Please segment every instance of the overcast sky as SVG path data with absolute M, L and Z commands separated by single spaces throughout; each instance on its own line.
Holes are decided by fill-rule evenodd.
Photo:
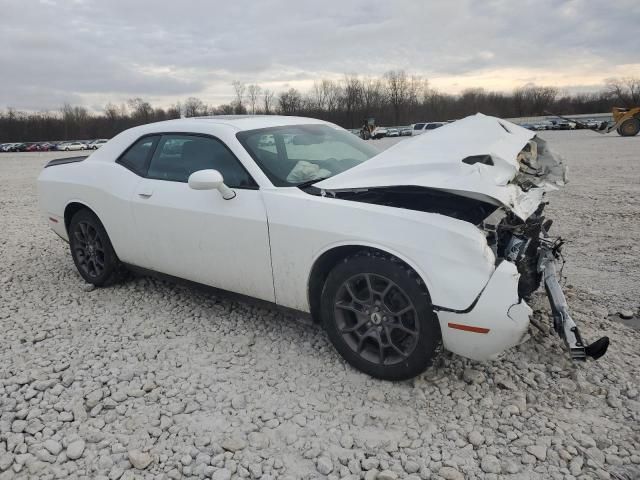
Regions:
M 291 86 L 305 90 L 318 78 L 341 78 L 347 73 L 378 77 L 390 69 L 404 69 L 409 73 L 425 75 L 434 88 L 453 93 L 469 87 L 506 90 L 528 83 L 552 85 L 574 91 L 599 89 L 606 78 L 640 74 L 640 0 L 595 0 L 591 1 L 511 0 L 430 1 L 414 0 L 326 0 L 314 1 L 292 0 L 201 0 L 0 0 L 0 108 L 11 106 L 23 109 L 58 109 L 64 101 L 99 110 L 109 101 L 118 103 L 137 95 L 163 107 L 194 95 L 213 105 L 230 102 L 234 93 L 230 83 L 235 79 L 280 91 Z

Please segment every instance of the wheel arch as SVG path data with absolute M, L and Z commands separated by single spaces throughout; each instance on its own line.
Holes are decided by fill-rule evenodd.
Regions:
M 351 243 L 347 244 L 333 245 L 318 253 L 312 264 L 309 275 L 307 285 L 307 297 L 309 308 L 312 318 L 315 323 L 320 323 L 321 319 L 321 295 L 326 279 L 333 267 L 346 258 L 360 252 L 370 252 L 376 254 L 381 254 L 391 256 L 408 268 L 413 271 L 422 282 L 423 287 L 429 294 L 429 283 L 426 277 L 414 263 L 405 257 L 387 248 L 364 243 Z
M 102 222 L 99 216 L 95 210 L 85 203 L 75 200 L 68 203 L 65 207 L 63 216 L 65 228 L 68 234 L 71 220 L 76 213 L 82 209 L 86 209 L 90 211 Z

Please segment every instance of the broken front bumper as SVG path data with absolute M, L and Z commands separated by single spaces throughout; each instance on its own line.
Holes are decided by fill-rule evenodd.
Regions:
M 502 261 L 498 266 L 482 292 L 471 307 L 463 311 L 440 309 L 437 313 L 441 329 L 444 348 L 459 355 L 479 361 L 495 359 L 501 352 L 521 343 L 526 339 L 531 309 L 518 295 L 518 284 L 519 274 L 515 265 L 508 261 Z
M 572 359 L 577 360 L 586 360 L 587 355 L 597 360 L 606 353 L 609 343 L 609 338 L 605 336 L 588 345 L 584 343 L 577 326 L 570 315 L 567 302 L 557 277 L 556 268 L 556 258 L 558 257 L 562 242 L 544 242 L 541 247 L 538 263 L 538 270 L 542 275 L 544 284 L 553 314 L 554 330 L 563 339 Z
M 520 276 L 515 264 L 504 259 L 498 266 L 482 292 L 476 300 L 468 309 L 461 311 L 441 308 L 437 312 L 442 334 L 444 348 L 452 352 L 471 359 L 481 361 L 495 359 L 502 351 L 522 343 L 526 338 L 532 309 L 518 296 L 518 284 Z M 609 343 L 608 337 L 603 337 L 590 345 L 585 344 L 575 323 L 571 317 L 565 297 L 558 281 L 556 269 L 556 260 L 560 253 L 561 242 L 551 242 L 545 238 L 541 243 L 538 260 L 538 268 L 549 299 L 553 315 L 554 329 L 564 341 L 573 360 L 585 360 L 587 356 L 597 359 L 606 353 Z

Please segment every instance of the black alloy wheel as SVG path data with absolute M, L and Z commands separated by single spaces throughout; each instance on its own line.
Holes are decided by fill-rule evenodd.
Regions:
M 334 304 L 334 315 L 337 326 L 346 344 L 357 354 L 371 362 L 380 365 L 392 365 L 404 361 L 415 349 L 420 329 L 416 309 L 407 294 L 391 280 L 381 275 L 366 273 L 361 273 L 345 280 L 339 288 Z
M 71 254 L 77 269 L 84 280 L 97 286 L 105 286 L 115 283 L 124 277 L 125 270 L 114 250 L 106 230 L 96 215 L 88 209 L 82 209 L 73 216 L 69 225 L 68 231 Z
M 75 240 L 75 246 L 74 250 L 78 261 L 79 266 L 83 273 L 91 278 L 98 278 L 104 272 L 105 266 L 105 251 L 103 241 L 96 227 L 87 221 L 76 222 L 73 233 Z
M 441 343 L 440 325 L 425 285 L 415 272 L 396 258 L 377 251 L 363 251 L 345 259 L 336 265 L 326 278 L 321 297 L 321 314 L 323 323 L 331 342 L 344 359 L 354 367 L 374 377 L 387 380 L 402 380 L 411 378 L 423 372 L 431 363 Z

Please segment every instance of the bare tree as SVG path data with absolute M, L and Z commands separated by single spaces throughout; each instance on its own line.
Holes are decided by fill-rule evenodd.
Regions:
M 167 117 L 170 119 L 174 119 L 181 118 L 182 110 L 180 102 L 178 102 L 174 105 L 170 106 L 167 110 Z
M 354 127 L 365 117 L 376 116 L 376 123 L 383 125 L 404 122 L 431 121 L 456 119 L 479 111 L 496 116 L 509 117 L 541 114 L 546 110 L 567 114 L 603 112 L 615 106 L 640 104 L 640 81 L 636 79 L 611 80 L 600 91 L 576 95 L 567 93 L 562 95 L 553 87 L 526 85 L 511 93 L 493 92 L 477 88 L 469 89 L 458 95 L 446 94 L 429 88 L 425 78 L 409 75 L 402 71 L 393 71 L 380 78 L 360 78 L 356 75 L 348 75 L 339 81 L 319 80 L 306 93 L 291 88 L 279 95 L 270 89 L 258 90 L 234 81 L 235 96 L 231 103 L 210 108 L 196 98 L 189 99 L 183 106 L 179 104 L 166 108 L 155 108 L 148 102 L 140 98 L 132 98 L 127 105 L 107 104 L 101 114 L 92 114 L 81 106 L 66 105 L 58 112 L 23 112 L 10 108 L 0 112 L 0 142 L 18 141 L 63 140 L 82 138 L 107 138 L 135 125 L 180 116 L 181 110 L 188 115 L 203 115 L 208 113 L 227 114 L 245 112 L 247 107 L 253 112 L 297 114 L 328 120 L 346 127 Z
M 343 93 L 343 101 L 342 103 L 345 109 L 350 128 L 356 127 L 355 115 L 355 111 L 361 107 L 363 91 L 363 86 L 357 75 L 345 75 L 343 83 L 344 85 L 342 89 Z
M 115 104 L 109 103 L 108 102 L 104 109 L 104 113 L 106 118 L 111 121 L 113 122 L 117 120 L 121 117 L 123 116 L 122 113 Z
M 244 113 L 246 110 L 243 105 L 245 92 L 246 90 L 246 85 L 240 81 L 236 80 L 232 82 L 236 97 L 235 100 L 236 113 Z
M 325 90 L 323 87 L 323 82 L 326 82 L 326 80 L 320 82 L 314 81 L 311 91 L 309 95 L 310 103 L 312 108 L 322 111 L 322 110 L 326 110 Z
M 468 111 L 469 114 L 473 113 L 477 113 L 483 110 L 483 106 L 486 95 L 485 89 L 481 88 L 468 88 L 461 93 L 460 98 L 465 107 Z
M 251 84 L 247 86 L 247 92 L 249 104 L 251 113 L 255 115 L 258 101 L 260 95 L 262 90 L 260 86 L 255 84 Z
M 527 102 L 526 93 L 524 88 L 516 88 L 513 93 L 512 98 L 513 105 L 517 116 L 525 116 L 527 113 Z
M 88 111 L 85 107 L 81 106 L 72 106 L 69 104 L 64 104 L 61 110 L 62 115 L 64 119 L 74 123 L 80 123 L 85 122 L 88 118 Z
M 385 73 L 384 76 L 386 83 L 386 92 L 394 112 L 394 118 L 395 124 L 399 124 L 402 109 L 408 101 L 410 94 L 410 83 L 406 72 L 402 70 L 392 70 Z
M 519 111 L 519 115 L 543 115 L 546 110 L 552 105 L 558 95 L 558 91 L 555 87 L 551 87 L 530 85 L 525 86 L 514 90 L 514 103 Z
M 207 111 L 206 105 L 199 98 L 193 97 L 189 97 L 184 103 L 183 109 L 183 113 L 185 117 L 195 117 L 199 116 L 206 115 Z
M 129 107 L 132 111 L 132 116 L 137 122 L 144 123 L 148 123 L 152 121 L 153 115 L 153 108 L 149 102 L 145 101 L 141 98 L 137 97 L 128 100 Z
M 224 104 L 218 106 L 213 109 L 213 113 L 216 115 L 229 115 L 234 113 L 235 111 L 235 106 L 230 104 Z
M 362 98 L 363 102 L 363 107 L 367 116 L 373 115 L 375 111 L 379 110 L 382 106 L 385 100 L 384 88 L 381 80 L 376 78 L 366 78 L 363 82 Z
M 86 135 L 87 122 L 89 118 L 89 114 L 87 108 L 80 106 L 72 106 L 69 104 L 65 103 L 61 109 L 61 113 L 65 136 L 68 138 L 80 138 Z
M 626 107 L 633 107 L 640 106 L 640 77 L 626 77 L 621 79 L 611 79 L 607 80 L 606 85 L 609 95 Z
M 263 97 L 264 113 L 267 115 L 271 114 L 273 109 L 275 93 L 271 90 L 269 89 L 265 89 L 263 93 Z
M 298 113 L 300 109 L 302 102 L 302 97 L 300 93 L 294 88 L 290 88 L 287 92 L 283 92 L 278 99 L 279 104 L 280 112 L 285 115 L 292 115 Z
M 342 95 L 342 87 L 338 83 L 328 80 L 323 82 L 323 88 L 325 92 L 326 108 L 328 112 L 334 112 L 339 108 Z

